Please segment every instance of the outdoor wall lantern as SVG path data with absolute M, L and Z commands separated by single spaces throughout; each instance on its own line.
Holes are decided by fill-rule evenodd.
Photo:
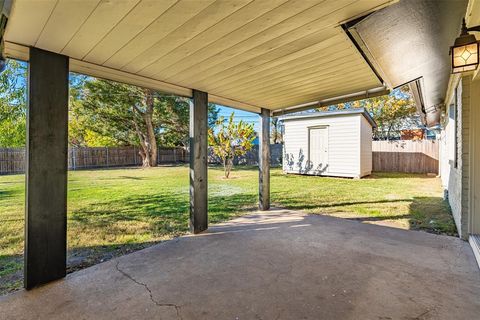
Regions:
M 452 73 L 457 73 L 475 70 L 479 63 L 479 43 L 476 39 L 475 35 L 472 35 L 467 32 L 472 31 L 480 31 L 480 26 L 477 26 L 469 28 L 466 27 L 465 19 L 463 19 L 462 28 L 460 36 L 455 40 L 454 45 L 450 49 L 450 53 L 452 57 Z

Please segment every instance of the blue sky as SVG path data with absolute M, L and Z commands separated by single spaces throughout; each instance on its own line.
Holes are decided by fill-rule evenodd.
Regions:
M 231 114 L 233 112 L 235 113 L 234 120 L 236 122 L 238 122 L 242 120 L 245 122 L 249 123 L 254 124 L 254 130 L 258 132 L 259 128 L 259 124 L 260 116 L 257 114 L 240 110 L 222 106 L 219 106 L 220 112 L 219 111 L 219 116 L 224 116 L 222 117 L 228 118 Z

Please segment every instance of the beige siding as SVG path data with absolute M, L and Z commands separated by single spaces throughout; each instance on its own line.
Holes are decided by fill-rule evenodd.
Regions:
M 471 189 L 470 193 L 471 205 L 470 210 L 472 218 L 470 232 L 476 234 L 480 234 L 480 168 L 478 164 L 480 164 L 480 89 L 480 78 L 471 83 L 470 97 L 471 101 L 470 113 L 471 133 L 471 146 L 470 163 L 472 163 L 470 172 L 471 176 L 471 184 L 470 182 Z M 477 163 L 477 166 L 473 165 Z
M 323 117 L 303 119 L 293 119 L 285 121 L 284 150 L 284 156 L 283 167 L 285 172 L 292 173 L 316 174 L 333 176 L 358 177 L 361 175 L 360 168 L 360 145 L 359 141 L 360 131 L 360 119 L 364 116 L 357 114 L 332 117 Z M 309 168 L 309 127 L 316 127 L 319 126 L 328 126 L 328 165 L 325 171 L 320 172 L 313 169 Z
M 460 81 L 457 87 L 457 123 L 456 129 L 451 118 L 445 129 L 442 154 L 448 158 L 442 161 L 442 180 L 448 191 L 448 199 L 460 238 L 468 239 L 469 220 L 470 168 L 470 97 L 471 76 L 465 76 Z M 457 137 L 457 150 L 455 150 L 454 141 L 454 133 Z M 457 154 L 457 167 L 455 167 L 453 159 L 456 152 Z
M 442 183 L 444 189 L 448 189 L 450 177 L 450 173 L 453 168 L 454 155 L 455 151 L 455 141 L 454 143 L 455 135 L 455 124 L 453 116 L 454 109 L 453 111 L 454 105 L 447 106 L 446 114 L 447 118 L 440 136 L 440 171 Z
M 461 172 L 461 180 L 460 187 L 462 191 L 461 198 L 461 228 L 462 236 L 466 238 L 468 236 L 469 222 L 469 216 L 470 200 L 469 196 L 470 190 L 470 127 L 471 129 L 470 120 L 470 93 L 472 77 L 468 76 L 463 78 L 462 83 L 462 93 L 461 97 L 462 101 L 462 123 L 461 132 L 462 146 L 459 157 L 462 161 Z
M 360 128 L 361 132 L 360 139 L 360 172 L 362 176 L 370 175 L 372 171 L 372 138 L 373 132 L 371 124 L 362 116 L 360 118 Z

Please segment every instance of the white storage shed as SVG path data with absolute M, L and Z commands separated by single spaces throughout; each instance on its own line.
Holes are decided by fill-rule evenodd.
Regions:
M 309 114 L 286 116 L 281 118 L 284 124 L 284 147 L 283 170 L 287 173 L 358 178 L 372 174 L 372 136 L 376 123 L 367 111 L 362 108 L 337 111 L 316 112 Z

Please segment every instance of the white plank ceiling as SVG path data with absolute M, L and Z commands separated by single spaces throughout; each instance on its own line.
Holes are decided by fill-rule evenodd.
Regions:
M 23 48 L 32 46 L 70 56 L 72 70 L 92 75 L 163 90 L 177 94 L 189 95 L 192 89 L 206 91 L 213 97 L 213 101 L 256 112 L 260 106 L 273 110 L 376 88 L 382 84 L 340 26 L 344 22 L 381 8 L 393 2 L 388 0 L 152 0 L 15 0 L 6 31 L 7 54 L 15 58 L 25 58 Z

